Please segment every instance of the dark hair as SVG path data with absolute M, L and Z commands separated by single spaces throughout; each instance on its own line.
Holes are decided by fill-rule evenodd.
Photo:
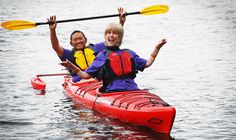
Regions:
M 72 40 L 72 36 L 76 33 L 81 33 L 86 40 L 87 40 L 86 36 L 85 35 L 82 31 L 78 30 L 76 30 L 72 32 L 70 38 L 70 42 Z

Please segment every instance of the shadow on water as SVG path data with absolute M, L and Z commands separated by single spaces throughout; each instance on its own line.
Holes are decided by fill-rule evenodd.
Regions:
M 28 125 L 32 125 L 35 123 L 29 122 L 25 122 L 11 121 L 0 121 L 0 126 L 12 126 L 16 125 L 21 126 Z
M 44 90 L 40 90 L 42 91 L 37 91 L 36 95 L 45 95 L 46 93 L 46 91 Z

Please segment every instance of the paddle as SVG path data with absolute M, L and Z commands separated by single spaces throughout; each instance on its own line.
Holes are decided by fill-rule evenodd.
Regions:
M 40 77 L 51 76 L 62 76 L 71 75 L 68 73 L 59 73 L 57 74 L 42 74 L 36 75 L 36 77 Z
M 19 30 L 33 28 L 39 25 L 51 24 L 49 23 L 51 22 L 38 22 L 36 23 L 28 21 L 20 20 L 13 20 L 11 21 L 6 21 L 1 24 L 2 27 L 8 30 Z M 168 12 L 169 8 L 167 5 L 155 5 L 153 6 L 152 6 L 145 8 L 140 11 L 128 13 L 124 14 L 127 15 L 133 15 L 138 14 L 143 15 L 147 15 L 162 14 Z M 104 18 L 115 17 L 120 15 L 118 14 L 114 14 L 112 15 L 99 16 L 91 17 L 79 18 L 75 19 L 61 20 L 57 21 L 57 23 L 71 22 L 76 21 L 88 20 Z

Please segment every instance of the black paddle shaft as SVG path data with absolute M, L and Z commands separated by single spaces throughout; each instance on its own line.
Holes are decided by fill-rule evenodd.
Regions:
M 120 16 L 120 14 L 115 14 L 111 15 L 99 16 L 92 17 L 80 18 L 74 19 L 62 20 L 56 21 L 57 23 L 72 22 L 77 21 L 90 20 L 94 19 L 107 18 L 113 17 Z M 50 24 L 50 22 L 38 22 L 37 21 L 36 26 L 41 25 Z M 138 12 L 125 13 L 126 17 L 128 15 L 140 14 L 139 10 Z

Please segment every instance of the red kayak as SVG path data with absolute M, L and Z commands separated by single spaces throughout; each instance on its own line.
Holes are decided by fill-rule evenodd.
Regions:
M 71 98 L 75 102 L 80 103 L 89 108 L 97 111 L 110 117 L 117 118 L 125 122 L 140 126 L 145 126 L 159 133 L 165 133 L 169 134 L 172 128 L 176 112 L 175 108 L 164 102 L 161 98 L 156 95 L 151 93 L 147 90 L 124 91 L 122 92 L 100 93 L 99 88 L 102 87 L 102 83 L 94 79 L 85 80 L 76 83 L 72 82 L 71 78 L 65 76 L 63 86 L 66 92 L 66 95 Z

